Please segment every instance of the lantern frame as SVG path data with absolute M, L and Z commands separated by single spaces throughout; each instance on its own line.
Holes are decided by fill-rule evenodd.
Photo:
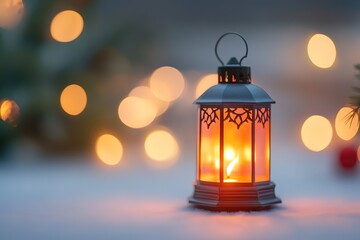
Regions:
M 189 198 L 189 203 L 196 207 L 209 210 L 219 211 L 258 210 L 270 208 L 275 204 L 281 203 L 280 199 L 275 196 L 275 185 L 271 180 L 271 104 L 276 102 L 261 88 L 255 85 L 251 84 L 251 78 L 250 67 L 240 65 L 242 60 L 247 57 L 248 51 L 248 46 L 246 41 L 239 33 L 230 33 L 226 33 L 220 37 L 215 46 L 215 53 L 222 65 L 218 69 L 218 84 L 210 88 L 201 95 L 195 102 L 199 107 L 197 154 L 196 182 L 194 182 L 194 191 L 193 196 Z M 250 181 L 242 181 L 228 182 L 224 181 L 224 153 L 225 145 L 229 145 L 224 138 L 225 129 L 224 124 L 227 119 L 237 125 L 238 131 L 244 122 L 251 124 L 251 169 L 250 173 L 251 177 Z M 219 121 L 219 158 L 218 181 L 214 181 L 202 180 L 202 137 L 202 127 L 204 116 L 203 112 L 205 108 L 211 108 L 210 119 L 206 119 L 208 128 L 214 122 Z M 255 131 L 256 123 L 262 123 L 264 128 L 267 120 L 268 122 L 268 180 L 262 181 L 256 181 L 256 135 Z M 246 48 L 245 54 L 238 62 L 236 58 L 231 58 L 227 65 L 224 65 L 218 54 L 217 49 L 219 43 L 222 38 L 231 34 L 236 35 L 244 41 Z M 240 120 L 228 119 L 229 115 L 225 116 L 225 110 L 235 112 L 242 109 L 247 113 L 245 119 L 240 116 Z M 262 115 L 260 119 L 258 114 L 259 110 Z M 219 116 L 215 115 L 219 110 Z M 206 117 L 209 118 L 208 112 Z

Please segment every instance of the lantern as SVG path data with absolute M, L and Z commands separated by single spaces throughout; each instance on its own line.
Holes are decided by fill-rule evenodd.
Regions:
M 276 102 L 261 88 L 251 83 L 250 67 L 241 65 L 243 59 L 247 57 L 248 51 L 248 46 L 244 38 L 237 33 L 226 33 L 220 37 L 215 46 L 215 54 L 222 65 L 218 69 L 218 84 L 205 91 L 194 103 L 199 104 L 198 113 L 197 167 L 197 178 L 194 184 L 194 195 L 189 199 L 189 203 L 199 208 L 218 211 L 257 210 L 269 208 L 275 204 L 281 203 L 280 199 L 275 196 L 275 185 L 270 178 L 270 159 L 271 153 L 270 149 L 271 133 L 271 104 Z M 245 54 L 239 61 L 233 57 L 225 66 L 219 56 L 217 50 L 220 40 L 231 34 L 238 36 L 245 42 L 246 50 Z

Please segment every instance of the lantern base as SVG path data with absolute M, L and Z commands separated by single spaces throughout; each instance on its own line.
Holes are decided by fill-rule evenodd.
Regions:
M 189 199 L 189 203 L 198 208 L 214 211 L 252 211 L 268 209 L 272 207 L 273 205 L 281 203 L 281 200 L 275 196 L 275 184 L 272 182 L 246 183 L 226 183 L 226 184 L 197 181 L 194 185 L 195 190 L 193 196 Z

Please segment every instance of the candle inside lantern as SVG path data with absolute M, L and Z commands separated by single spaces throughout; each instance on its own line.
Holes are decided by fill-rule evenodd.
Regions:
M 243 150 L 244 151 L 239 151 L 236 153 L 231 149 L 229 150 L 225 150 L 224 157 L 224 182 L 247 182 L 247 178 L 242 178 L 239 176 L 239 172 L 246 172 L 246 168 L 251 167 L 251 150 L 250 148 L 245 146 Z M 251 173 L 249 173 L 250 178 L 251 180 Z
M 231 174 L 235 166 L 239 161 L 239 157 L 237 156 L 235 156 L 235 151 L 234 153 L 233 149 L 228 149 L 225 151 L 225 155 L 224 158 L 228 164 L 227 163 L 226 172 L 226 179 L 223 180 L 226 182 L 236 182 L 236 180 L 232 179 L 231 178 Z M 218 159 L 216 159 L 215 164 L 215 168 L 219 170 L 220 168 L 220 160 Z
M 235 166 L 239 161 L 239 157 L 237 156 L 235 156 L 235 152 L 231 149 L 229 149 L 225 151 L 225 156 L 224 156 L 227 163 L 226 172 L 226 179 L 223 180 L 226 182 L 236 182 L 236 180 L 235 179 L 231 179 L 231 174 Z

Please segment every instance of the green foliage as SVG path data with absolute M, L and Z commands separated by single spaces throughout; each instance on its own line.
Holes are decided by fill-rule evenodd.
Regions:
M 23 138 L 29 138 L 37 142 L 47 150 L 61 152 L 68 151 L 76 151 L 92 147 L 95 136 L 103 131 L 110 131 L 115 134 L 121 134 L 122 129 L 117 114 L 117 109 L 119 102 L 136 82 L 132 77 L 135 67 L 141 70 L 141 64 L 149 60 L 151 56 L 145 56 L 151 52 L 152 31 L 139 24 L 131 22 L 122 25 L 116 24 L 108 24 L 105 31 L 94 38 L 92 32 L 99 24 L 91 19 L 96 19 L 96 5 L 99 1 L 92 0 L 74 1 L 67 1 L 55 0 L 53 1 L 26 1 L 26 15 L 21 25 L 14 30 L 6 30 L 0 29 L 0 99 L 13 99 L 19 106 L 21 111 L 19 123 L 15 129 L 1 121 L 0 128 L 0 153 L 5 151 L 12 141 Z M 69 43 L 58 43 L 51 38 L 49 29 L 52 18 L 59 12 L 66 9 L 73 9 L 81 13 L 85 22 L 85 29 L 78 39 Z M 86 109 L 78 116 L 69 116 L 62 111 L 59 102 L 61 91 L 68 85 L 73 83 L 81 85 L 87 91 L 88 103 Z
M 356 95 L 350 96 L 350 103 L 353 110 L 349 115 L 347 119 L 347 123 L 348 121 L 351 125 L 352 124 L 355 116 L 358 115 L 359 118 L 357 119 L 360 119 L 360 87 L 353 87 L 353 89 Z M 358 80 L 360 81 L 360 64 L 358 64 L 354 66 L 357 71 L 359 71 L 359 73 L 355 75 Z M 360 124 L 360 121 L 357 123 Z

